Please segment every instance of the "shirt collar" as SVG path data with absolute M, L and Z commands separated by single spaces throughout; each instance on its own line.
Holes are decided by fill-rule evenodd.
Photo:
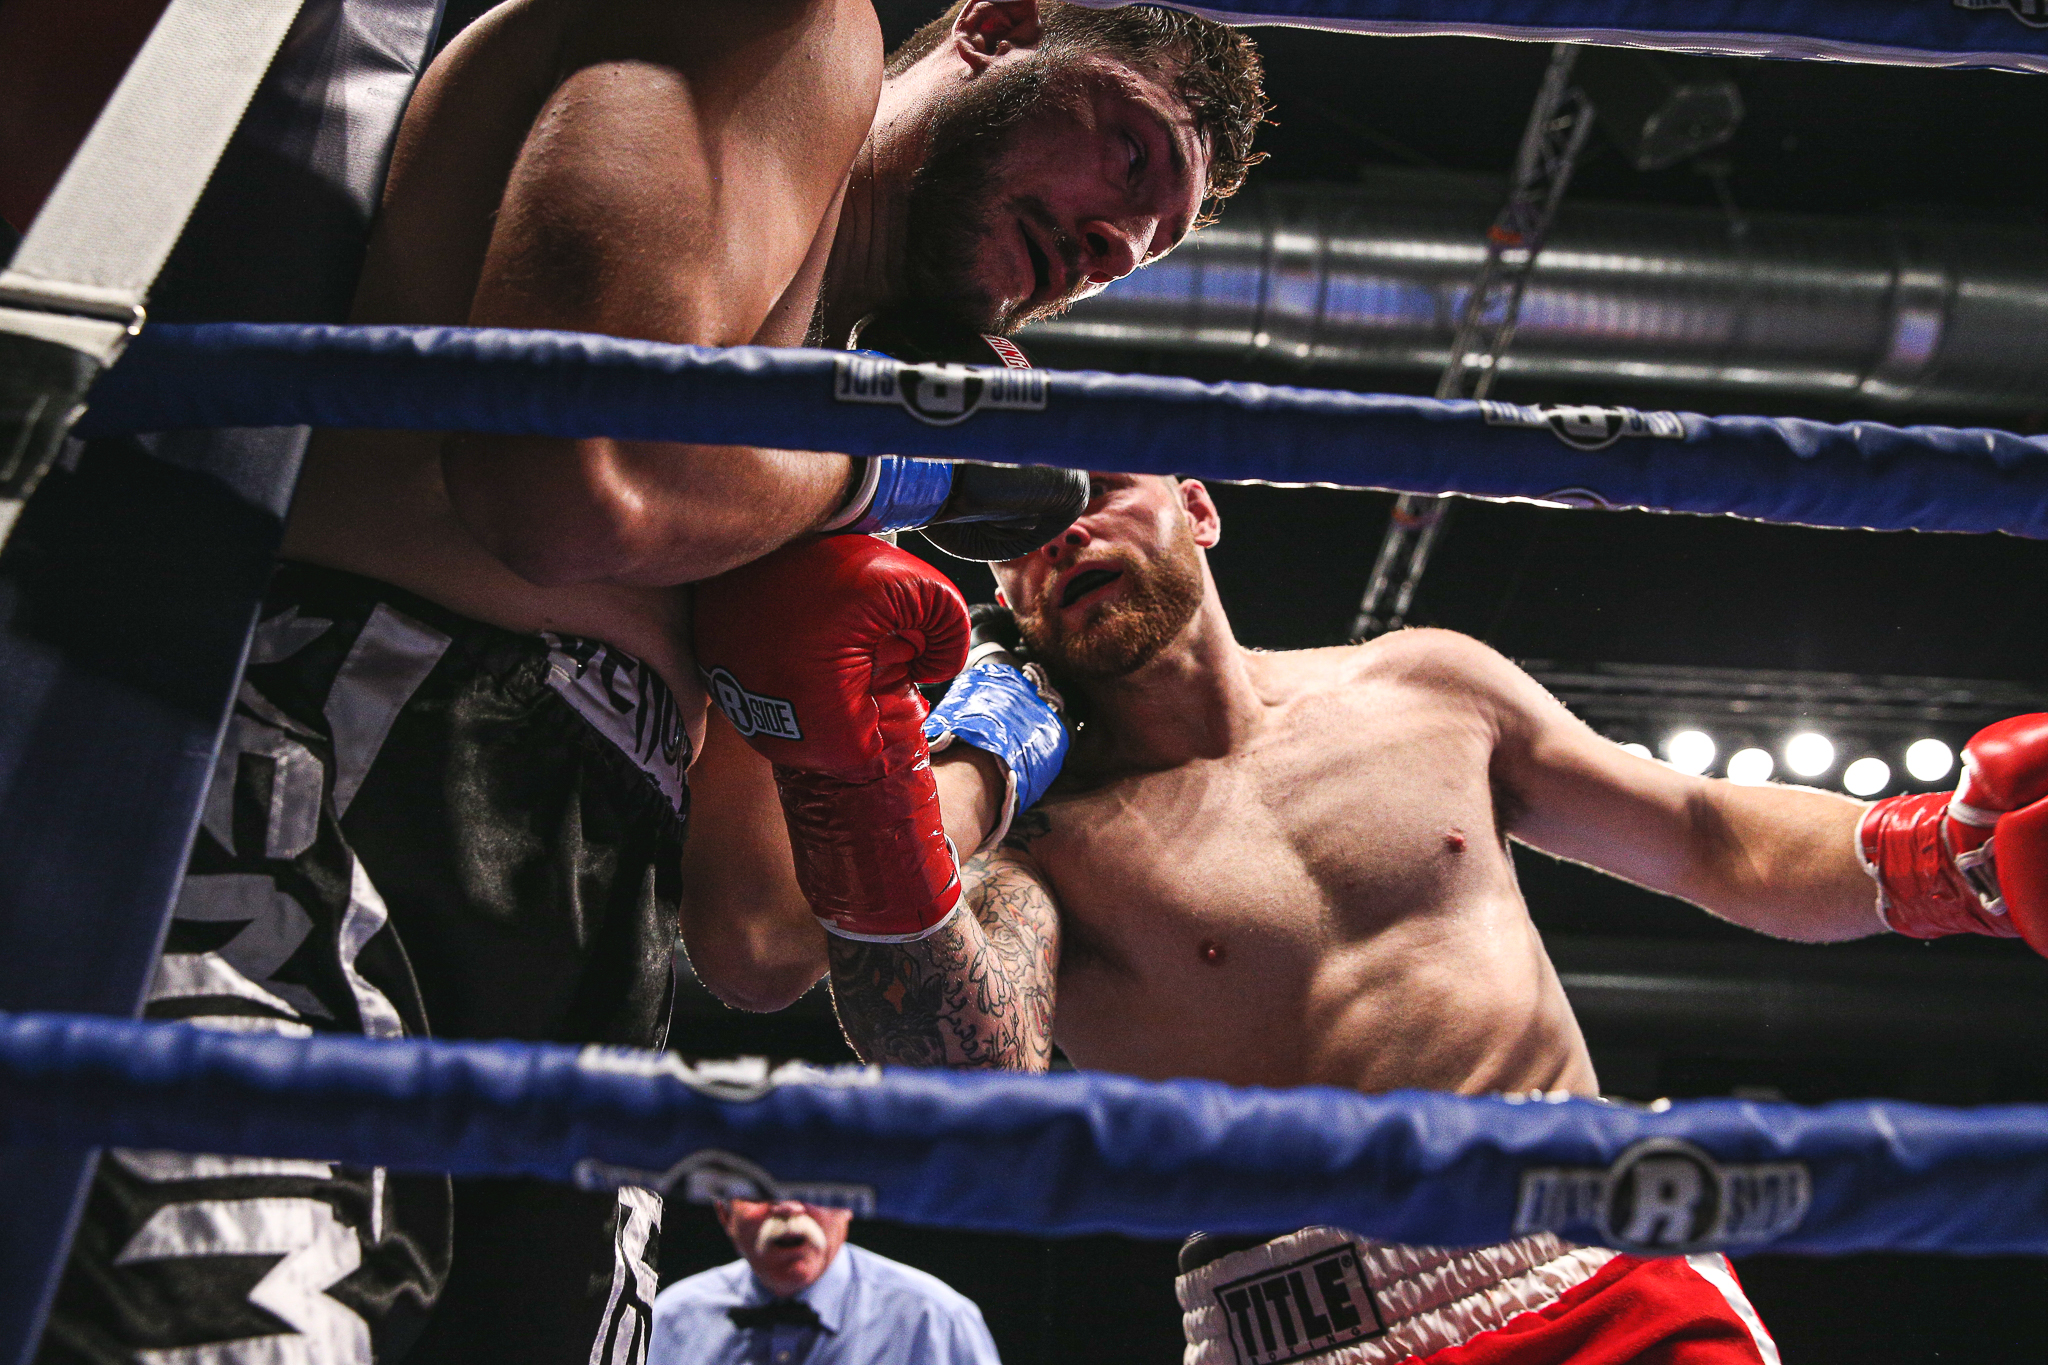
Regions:
M 792 1297 L 808 1304 L 818 1316 L 822 1326 L 836 1334 L 840 1332 L 846 1315 L 853 1279 L 851 1246 L 843 1243 L 831 1263 L 817 1281 Z M 745 1261 L 741 1260 L 734 1265 L 745 1272 L 745 1283 L 739 1287 L 739 1303 L 754 1306 L 773 1302 L 776 1296 Z
M 807 1303 L 816 1312 L 823 1327 L 836 1334 L 840 1332 L 846 1316 L 853 1283 L 852 1246 L 842 1244 L 831 1263 L 817 1281 L 795 1297 Z
M 735 1275 L 730 1287 L 736 1304 L 740 1306 L 756 1306 L 772 1302 L 775 1297 L 744 1258 L 729 1264 L 727 1269 Z

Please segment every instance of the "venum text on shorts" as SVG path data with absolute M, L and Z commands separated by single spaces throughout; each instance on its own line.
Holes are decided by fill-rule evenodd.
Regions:
M 1217 1286 L 1213 1292 L 1225 1318 L 1238 1365 L 1282 1365 L 1383 1334 L 1385 1327 L 1367 1282 L 1358 1248 L 1348 1244 Z

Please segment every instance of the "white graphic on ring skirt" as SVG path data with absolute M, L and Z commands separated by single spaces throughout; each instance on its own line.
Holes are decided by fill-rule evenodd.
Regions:
M 339 1221 L 329 1203 L 312 1198 L 257 1198 L 179 1203 L 158 1209 L 122 1250 L 115 1264 L 186 1257 L 283 1255 L 248 1294 L 248 1301 L 287 1323 L 294 1331 L 180 1348 L 137 1351 L 140 1365 L 372 1365 L 369 1327 L 357 1313 L 324 1292 L 360 1267 L 362 1253 L 355 1231 Z
M 662 1198 L 651 1190 L 628 1186 L 617 1190 L 619 1205 L 614 1243 L 614 1276 L 608 1300 L 588 1365 L 644 1365 L 651 1335 L 653 1302 L 659 1287 L 657 1274 L 647 1259 L 648 1246 L 659 1237 L 663 1208 Z

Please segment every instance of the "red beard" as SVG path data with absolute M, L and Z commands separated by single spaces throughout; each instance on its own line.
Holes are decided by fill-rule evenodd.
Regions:
M 1204 590 L 1199 555 L 1185 520 L 1163 553 L 1146 562 L 1128 550 L 1112 550 L 1104 558 L 1123 572 L 1125 587 L 1121 597 L 1095 608 L 1070 629 L 1050 595 L 1017 614 L 1018 626 L 1031 653 L 1056 673 L 1083 680 L 1104 680 L 1127 676 L 1151 661 L 1185 628 L 1200 606 Z

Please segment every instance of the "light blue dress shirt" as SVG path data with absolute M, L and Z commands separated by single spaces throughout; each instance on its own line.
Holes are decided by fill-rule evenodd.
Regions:
M 821 1278 L 795 1297 L 809 1304 L 820 1320 L 817 1328 L 784 1325 L 739 1329 L 729 1320 L 727 1309 L 768 1303 L 774 1298 L 743 1260 L 686 1278 L 661 1291 L 655 1302 L 653 1332 L 646 1365 L 1000 1365 L 996 1349 L 977 1305 L 935 1277 L 850 1244 L 843 1247 Z

